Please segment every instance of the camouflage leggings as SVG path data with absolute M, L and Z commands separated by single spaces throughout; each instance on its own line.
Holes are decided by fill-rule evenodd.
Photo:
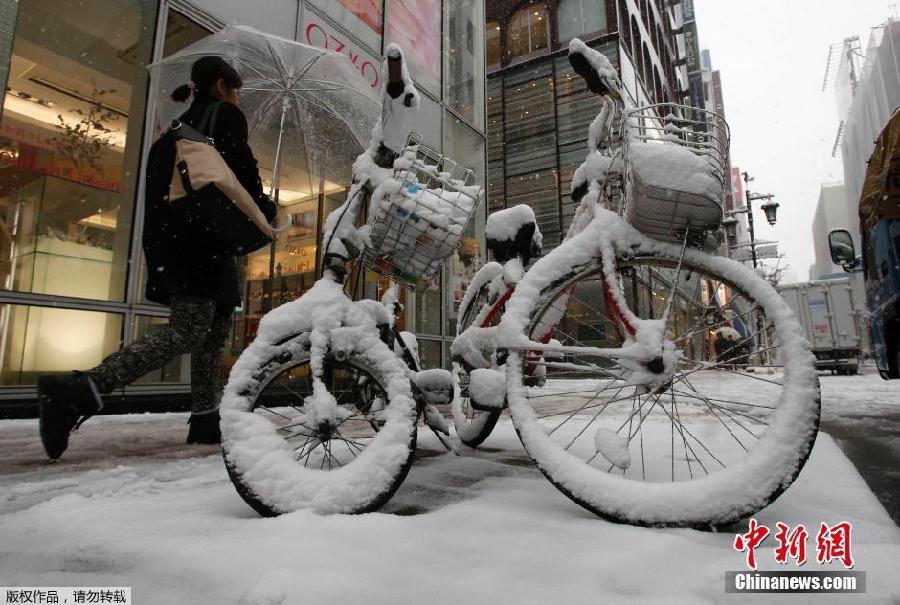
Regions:
M 88 372 L 100 392 L 107 393 L 129 384 L 144 374 L 161 367 L 180 354 L 191 353 L 191 370 L 192 414 L 203 414 L 217 411 L 222 390 L 221 371 L 221 353 L 228 335 L 232 309 L 218 306 L 215 301 L 197 298 L 179 297 L 172 300 L 169 324 L 156 332 L 148 334 L 104 359 L 102 363 Z

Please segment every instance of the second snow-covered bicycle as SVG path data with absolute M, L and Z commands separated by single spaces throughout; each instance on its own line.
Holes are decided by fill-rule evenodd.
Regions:
M 475 446 L 486 438 L 506 406 L 523 445 L 542 473 L 570 499 L 603 517 L 635 524 L 709 527 L 734 522 L 766 506 L 794 481 L 809 455 L 819 424 L 819 390 L 814 365 L 801 331 L 785 303 L 767 282 L 736 262 L 704 251 L 717 245 L 714 235 L 721 225 L 728 137 L 727 125 L 715 114 L 672 104 L 627 109 L 615 70 L 602 55 L 575 39 L 570 46 L 568 59 L 591 91 L 603 96 L 602 110 L 591 125 L 588 157 L 574 175 L 572 193 L 579 205 L 564 243 L 523 271 L 535 217 L 526 212 L 509 213 L 495 229 L 487 228 L 488 240 L 502 240 L 517 251 L 504 266 L 486 266 L 466 296 L 468 307 L 452 350 L 463 380 L 454 405 L 454 422 L 463 441 Z

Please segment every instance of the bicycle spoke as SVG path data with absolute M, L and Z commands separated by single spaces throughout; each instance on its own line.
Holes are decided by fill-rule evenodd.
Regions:
M 699 445 L 706 451 L 708 455 L 724 468 L 727 466 L 717 458 L 700 439 L 699 439 L 683 424 L 679 422 L 682 430 L 688 435 L 695 440 L 695 442 Z M 661 410 L 669 417 L 670 421 L 675 422 L 675 419 L 671 417 L 665 409 L 665 408 L 661 406 Z
M 592 409 L 601 406 L 607 406 L 611 404 L 627 400 L 634 395 L 628 395 L 623 397 L 615 398 L 605 401 L 601 401 L 597 403 L 581 408 L 581 411 L 588 409 Z M 566 411 L 550 413 L 542 415 L 538 415 L 538 418 L 541 419 L 563 415 L 572 413 L 567 409 Z
M 551 435 L 563 425 L 567 422 L 579 412 L 586 408 L 586 406 L 596 399 L 603 392 L 614 383 L 608 383 L 604 388 L 597 391 L 595 395 L 591 398 L 583 405 L 579 408 L 571 412 L 571 414 L 562 422 L 554 428 L 548 433 L 548 436 Z M 613 395 L 614 399 L 619 394 L 624 387 L 623 387 Z
M 775 408 L 771 406 L 766 406 L 754 404 L 736 402 L 709 397 L 703 395 L 699 393 L 696 395 L 683 391 L 673 389 L 673 392 L 681 396 L 696 399 L 702 401 L 707 401 L 719 408 L 727 409 L 731 412 L 746 416 L 746 417 L 756 419 L 754 417 L 742 412 L 720 405 L 714 402 L 725 402 L 734 405 L 739 405 L 762 408 L 763 409 L 774 410 Z M 757 422 L 760 422 L 757 418 Z
M 681 428 L 679 426 L 679 433 L 682 438 L 686 463 L 688 468 L 690 478 L 693 479 L 693 474 L 690 462 L 690 457 L 687 450 L 687 441 Z M 672 403 L 672 408 L 675 416 L 679 424 L 681 424 L 681 419 L 676 404 L 674 391 L 671 391 Z M 674 481 L 674 474 L 673 479 Z

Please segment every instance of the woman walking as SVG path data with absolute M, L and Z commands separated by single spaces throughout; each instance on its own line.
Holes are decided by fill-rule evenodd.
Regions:
M 202 207 L 222 214 L 237 213 L 236 220 L 248 220 L 212 183 L 173 204 L 168 198 L 176 160 L 174 136 L 170 129 L 152 146 L 148 160 L 143 245 L 147 262 L 146 299 L 171 307 L 169 324 L 157 332 L 145 336 L 104 359 L 101 364 L 89 370 L 66 375 L 46 375 L 38 378 L 41 440 L 48 456 L 55 460 L 66 450 L 70 432 L 102 408 L 101 395 L 125 386 L 146 373 L 159 368 L 180 354 L 190 353 L 192 405 L 187 443 L 220 443 L 218 403 L 221 396 L 221 357 L 234 308 L 240 304 L 239 278 L 233 248 L 222 244 L 223 234 L 210 229 L 209 222 L 190 211 Z M 190 82 L 173 91 L 172 99 L 183 102 L 192 97 L 191 105 L 179 121 L 213 138 L 218 152 L 271 224 L 277 211 L 275 205 L 264 193 L 255 158 L 247 143 L 247 121 L 237 104 L 242 81 L 236 70 L 220 57 L 206 56 L 193 63 Z

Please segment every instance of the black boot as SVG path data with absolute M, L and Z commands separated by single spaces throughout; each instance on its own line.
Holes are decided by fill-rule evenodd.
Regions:
M 70 432 L 102 408 L 102 402 L 96 388 L 87 374 L 78 372 L 68 375 L 48 375 L 40 376 L 37 381 L 40 415 L 40 434 L 43 446 L 49 458 L 58 459 L 67 448 Z
M 192 414 L 188 421 L 190 426 L 186 444 L 217 444 L 221 443 L 220 422 L 220 416 L 218 410 L 212 413 L 202 414 Z

